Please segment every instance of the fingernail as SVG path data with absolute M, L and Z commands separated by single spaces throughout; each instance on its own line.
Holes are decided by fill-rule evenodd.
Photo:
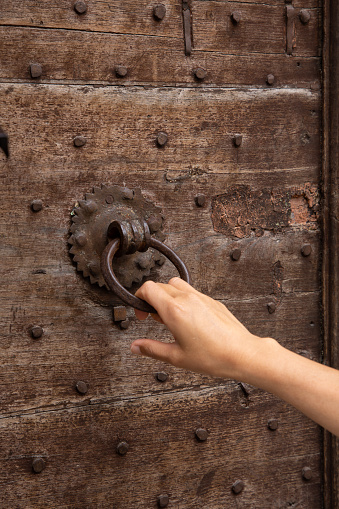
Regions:
M 131 352 L 134 354 L 138 355 L 142 355 L 141 352 L 140 347 L 136 345 L 132 345 L 131 348 Z

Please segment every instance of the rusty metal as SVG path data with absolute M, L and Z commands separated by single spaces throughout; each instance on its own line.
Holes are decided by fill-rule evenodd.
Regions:
M 166 13 L 166 9 L 165 5 L 161 4 L 159 4 L 155 6 L 153 10 L 153 15 L 156 20 L 160 21 L 165 17 Z
M 310 20 L 311 16 L 310 12 L 306 9 L 302 9 L 299 14 L 299 17 L 300 21 L 304 24 L 308 24 Z
M 8 135 L 4 132 L 2 128 L 0 128 L 0 150 L 1 148 L 7 158 L 9 157 L 8 137 Z
M 147 219 L 147 223 L 149 227 L 151 235 L 152 234 L 156 232 L 161 228 L 162 224 L 162 218 L 159 213 L 158 215 L 153 215 L 149 218 Z
M 121 321 L 119 325 L 122 330 L 126 330 L 128 329 L 130 325 L 130 321 L 127 319 L 122 321 Z
M 127 312 L 126 307 L 124 306 L 115 306 L 113 309 L 113 320 L 116 322 L 118 322 L 126 320 Z
M 276 310 L 276 303 L 274 302 L 269 302 L 267 305 L 268 312 L 271 314 L 273 314 Z
M 37 199 L 31 202 L 31 210 L 34 212 L 38 212 L 42 210 L 43 206 L 43 204 L 41 200 Z
M 156 141 L 158 145 L 158 146 L 162 147 L 167 143 L 168 139 L 168 135 L 164 132 L 159 132 L 157 135 Z
M 241 13 L 239 11 L 235 11 L 231 13 L 231 19 L 234 24 L 236 24 L 240 23 L 241 19 Z
M 116 449 L 118 454 L 122 456 L 126 454 L 128 452 L 129 448 L 129 444 L 127 442 L 123 441 L 117 445 L 117 449 Z
M 266 83 L 271 86 L 274 84 L 275 78 L 273 74 L 268 74 L 266 79 Z
M 286 52 L 289 56 L 290 55 L 292 54 L 293 50 L 296 46 L 295 20 L 296 16 L 296 11 L 292 5 L 287 5 L 286 8 L 286 24 L 287 22 L 286 29 Z
M 189 56 L 191 55 L 192 47 L 192 18 L 191 7 L 190 5 L 191 1 L 189 0 L 183 0 L 182 2 L 183 24 L 184 33 L 185 51 L 185 55 Z
M 100 257 L 107 244 L 107 232 L 109 225 L 115 220 L 140 219 L 150 222 L 157 231 L 152 231 L 154 237 L 161 241 L 165 239 L 162 229 L 162 220 L 161 209 L 142 197 L 140 189 L 133 190 L 122 186 L 109 186 L 102 185 L 101 188 L 95 187 L 92 193 L 87 193 L 84 200 L 79 200 L 71 213 L 72 223 L 70 230 L 71 235 L 69 239 L 70 251 L 78 271 L 83 273 L 84 277 L 89 277 L 91 284 L 97 284 L 101 287 L 105 286 L 109 290 L 102 275 L 100 267 Z M 145 254 L 137 252 L 133 255 L 126 256 L 114 259 L 114 272 L 123 286 L 129 288 L 135 283 L 141 283 L 144 277 L 151 275 L 151 271 L 156 264 L 163 265 L 164 257 L 157 251 L 149 248 Z M 145 269 L 140 268 L 139 259 L 142 255 Z
M 40 473 L 45 469 L 46 465 L 45 461 L 43 458 L 39 457 L 40 458 L 34 458 L 32 462 L 32 469 L 34 473 Z
M 87 12 L 87 6 L 85 2 L 80 0 L 77 0 L 74 5 L 74 9 L 77 14 L 83 14 Z
M 302 476 L 304 480 L 308 481 L 312 479 L 312 471 L 310 467 L 304 467 L 302 470 Z
M 41 77 L 42 73 L 42 67 L 40 64 L 36 63 L 30 65 L 30 73 L 32 78 L 35 79 Z
M 199 207 L 203 207 L 205 203 L 206 199 L 205 195 L 203 194 L 199 194 L 194 197 L 195 204 Z
M 272 432 L 273 431 L 277 430 L 278 426 L 278 420 L 274 418 L 272 419 L 270 419 L 267 424 L 268 430 L 269 428 Z
M 208 433 L 206 429 L 200 428 L 199 428 L 195 430 L 195 434 L 196 438 L 200 441 L 206 441 L 208 437 Z
M 236 134 L 233 138 L 233 142 L 234 146 L 238 148 L 239 147 L 242 145 L 242 135 Z
M 117 76 L 121 78 L 125 77 L 126 76 L 128 71 L 127 67 L 122 65 L 119 65 L 115 67 L 115 71 Z
M 169 496 L 166 494 L 160 494 L 157 499 L 157 503 L 159 508 L 164 508 L 168 506 L 169 502 Z
M 123 287 L 118 280 L 114 272 L 112 265 L 114 257 L 119 257 L 125 255 L 132 254 L 138 251 L 145 252 L 150 247 L 159 251 L 171 261 L 177 269 L 181 278 L 190 283 L 190 279 L 188 271 L 186 267 L 182 261 L 174 251 L 160 241 L 151 237 L 147 222 L 140 220 L 131 220 L 127 221 L 113 221 L 109 226 L 107 232 L 108 238 L 113 239 L 105 248 L 101 257 L 101 271 L 108 287 L 125 303 L 137 309 L 150 313 L 156 313 L 155 309 L 144 301 L 136 297 Z
M 233 261 L 238 261 L 240 258 L 241 254 L 241 250 L 238 248 L 236 248 L 231 251 L 230 256 Z
M 168 376 L 169 375 L 165 372 L 159 372 L 157 373 L 156 374 L 156 379 L 161 382 L 165 382 L 167 380 Z
M 234 494 L 238 494 L 242 492 L 244 488 L 244 482 L 241 480 L 237 480 L 233 483 L 232 487 L 232 491 Z
M 36 326 L 36 325 L 31 327 L 30 331 L 32 338 L 37 339 L 41 338 L 43 334 L 44 331 L 42 327 L 40 326 Z
M 196 79 L 200 81 L 204 80 L 207 74 L 207 71 L 203 68 L 199 67 L 193 70 L 194 74 L 194 75 Z
M 308 257 L 311 254 L 312 250 L 312 246 L 309 244 L 304 244 L 301 249 L 301 253 L 304 257 Z
M 78 381 L 76 384 L 76 389 L 79 394 L 83 395 L 87 393 L 88 392 L 88 388 L 87 384 L 83 381 Z
M 77 136 L 73 139 L 73 143 L 75 147 L 81 147 L 85 145 L 87 141 L 87 139 L 83 136 Z

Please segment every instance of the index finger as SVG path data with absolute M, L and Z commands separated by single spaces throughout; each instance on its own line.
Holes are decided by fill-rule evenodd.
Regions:
M 167 285 L 160 283 L 156 283 L 152 281 L 146 281 L 137 291 L 135 294 L 138 297 L 146 301 L 155 308 L 162 322 L 169 306 L 172 301 L 174 296 L 181 292 L 173 286 Z M 143 319 L 147 317 L 143 313 L 138 311 L 137 317 Z

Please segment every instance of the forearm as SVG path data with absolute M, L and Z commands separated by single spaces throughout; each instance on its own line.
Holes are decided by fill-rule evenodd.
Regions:
M 243 380 L 247 382 L 270 392 L 289 403 L 319 424 L 338 436 L 339 436 L 339 371 L 315 362 L 294 353 L 284 348 L 275 341 L 269 338 L 263 338 L 263 347 L 253 359 L 253 362 L 248 365 L 244 372 Z

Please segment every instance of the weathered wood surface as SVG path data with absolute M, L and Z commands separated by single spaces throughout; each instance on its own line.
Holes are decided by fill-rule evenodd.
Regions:
M 231 48 L 225 47 L 207 51 L 202 47 L 196 48 L 190 60 L 184 55 L 183 43 L 180 39 L 143 36 L 117 35 L 69 30 L 53 30 L 0 26 L 0 38 L 2 50 L 0 56 L 0 80 L 31 80 L 30 65 L 38 62 L 42 67 L 42 75 L 38 82 L 66 82 L 106 83 L 127 86 L 135 84 L 146 84 L 202 87 L 239 85 L 269 87 L 266 82 L 268 73 L 275 76 L 274 87 L 303 87 L 308 88 L 320 85 L 320 58 L 299 56 L 288 59 L 282 50 L 279 55 L 255 52 L 250 55 L 248 51 L 243 54 L 238 54 Z M 208 72 L 202 83 L 195 79 L 194 70 L 201 66 Z M 128 74 L 123 79 L 116 76 L 115 67 L 122 64 L 128 68 Z
M 117 402 L 113 405 L 89 405 L 83 408 L 28 415 L 20 419 L 0 419 L 1 451 L 0 499 L 3 507 L 15 507 L 19 509 L 104 507 L 149 509 L 157 507 L 157 496 L 163 493 L 168 494 L 170 501 L 169 507 L 196 508 L 221 508 L 288 507 L 317 508 L 321 506 L 320 443 L 321 433 L 317 426 L 297 412 L 268 395 L 249 387 L 247 397 L 240 387 L 233 386 L 233 392 L 225 391 L 225 387 L 184 392 L 179 395 L 165 394 L 129 401 Z M 47 467 L 39 474 L 33 474 L 31 465 L 34 457 L 43 457 Z M 238 478 L 244 482 L 244 491 L 237 496 L 232 493 L 231 486 Z M 117 444 L 122 440 L 130 444 L 126 456 L 119 456 L 116 452 Z M 207 429 L 208 437 L 205 442 L 196 441 L 195 430 L 200 427 Z M 313 478 L 307 482 L 302 479 L 302 469 L 306 466 L 312 468 Z M 278 430 L 272 431 L 267 428 L 267 421 L 273 418 L 278 419 Z
M 325 191 L 323 221 L 323 241 L 322 296 L 324 327 L 324 354 L 325 362 L 339 370 L 339 230 L 338 226 L 339 210 L 339 73 L 339 43 L 338 39 L 339 29 L 339 8 L 337 2 L 327 0 L 324 4 L 324 34 L 323 57 L 324 94 L 323 109 L 323 187 Z M 325 509 L 339 509 L 339 438 L 325 432 L 324 451 L 324 480 L 325 488 L 324 505 Z
M 49 28 L 63 28 L 67 29 L 156 36 L 176 38 L 182 41 L 184 51 L 182 12 L 182 0 L 165 0 L 161 2 L 166 8 L 166 16 L 160 23 L 153 18 L 153 8 L 156 3 L 152 3 L 147 0 L 140 0 L 136 2 L 129 0 L 123 2 L 116 0 L 108 2 L 104 0 L 94 0 L 87 2 L 88 9 L 84 15 L 77 15 L 73 8 L 73 2 L 66 0 L 52 0 L 47 3 L 43 0 L 12 0 L 8 2 L 1 0 L 0 5 L 0 25 L 31 26 Z M 210 42 L 217 34 L 220 42 L 221 33 L 228 30 L 232 33 L 229 16 L 231 12 L 237 10 L 246 14 L 241 24 L 245 27 L 254 26 L 254 33 L 247 34 L 250 39 L 254 37 L 261 50 L 265 47 L 265 52 L 271 53 L 275 34 L 279 35 L 282 46 L 278 52 L 283 54 L 286 42 L 283 36 L 283 28 L 286 24 L 285 17 L 286 5 L 281 1 L 278 6 L 276 0 L 254 0 L 250 2 L 199 1 L 193 0 L 193 41 L 201 41 L 201 34 L 206 33 L 206 37 Z M 306 8 L 312 10 L 312 17 L 308 27 L 300 27 L 301 24 L 297 18 L 298 30 L 298 39 L 302 44 L 302 49 L 309 54 L 310 48 L 315 49 L 314 55 L 319 54 L 310 33 L 317 37 L 317 25 L 315 21 L 319 14 L 319 0 L 298 0 L 293 2 L 296 9 Z M 218 13 L 218 34 L 214 31 L 215 20 L 213 19 L 214 13 Z M 259 39 L 257 35 L 266 30 L 266 35 Z M 247 51 L 254 52 L 256 47 L 248 47 Z M 252 24 L 255 18 L 259 23 Z M 209 29 L 205 33 L 203 26 Z M 242 33 L 244 28 L 238 26 Z M 297 47 L 298 55 L 301 50 Z M 240 48 L 235 48 L 238 53 Z
M 238 91 L 234 90 L 172 89 L 154 89 L 146 90 L 136 87 L 126 90 L 120 87 L 93 87 L 45 85 L 13 85 L 1 85 L 2 115 L 3 126 L 11 138 L 12 159 L 7 163 L 7 172 L 11 164 L 25 168 L 24 180 L 31 180 L 38 167 L 50 172 L 51 179 L 61 171 L 72 175 L 73 182 L 86 169 L 93 169 L 96 182 L 102 168 L 124 170 L 145 167 L 167 171 L 167 179 L 171 180 L 170 170 L 191 169 L 196 173 L 215 171 L 232 174 L 231 180 L 237 179 L 240 172 L 265 172 L 283 170 L 278 177 L 292 186 L 295 181 L 283 178 L 286 171 L 308 169 L 307 181 L 316 182 L 319 174 L 320 152 L 320 93 L 296 89 Z M 161 149 L 157 148 L 156 137 L 159 130 L 168 133 L 168 143 Z M 88 139 L 86 145 L 79 149 L 73 146 L 73 138 L 80 134 Z M 234 147 L 233 138 L 236 133 L 243 136 L 242 147 Z M 47 170 L 52 160 L 53 170 Z
M 321 326 L 319 199 L 321 95 L 319 91 L 319 1 L 293 1 L 295 9 L 310 8 L 311 22 L 305 26 L 296 18 L 296 49 L 292 58 L 285 55 L 286 6 L 284 2 L 193 2 L 193 51 L 190 60 L 184 54 L 181 0 L 165 1 L 167 12 L 163 22 L 155 22 L 150 2 L 89 1 L 87 14 L 78 16 L 71 1 L 0 1 L 1 79 L 1 125 L 10 135 L 10 160 L 0 154 L 0 177 L 3 186 L 0 253 L 3 271 L 0 298 L 2 361 L 0 373 L 1 445 L 0 506 L 24 509 L 106 507 L 155 509 L 159 493 L 168 493 L 171 507 L 195 509 L 299 507 L 317 509 L 322 505 L 321 435 L 320 428 L 284 403 L 252 387 L 184 372 L 158 362 L 130 355 L 131 340 L 145 336 L 170 340 L 170 335 L 155 321 L 137 322 L 129 309 L 130 328 L 123 332 L 112 321 L 110 304 L 118 301 L 85 281 L 72 264 L 67 245 L 70 212 L 77 200 L 101 182 L 141 188 L 147 198 L 162 207 L 167 241 L 189 265 L 195 287 L 224 302 L 254 334 L 276 337 L 284 346 L 319 361 L 322 355 Z M 16 81 L 30 81 L 29 64 L 39 62 L 44 70 L 40 82 L 25 84 Z M 248 186 L 248 206 L 231 200 L 227 192 Z M 40 474 L 31 473 L 32 458 L 43 455 L 47 468 Z M 151 275 L 165 280 L 175 273 L 167 263 Z M 268 206 L 254 207 L 271 193 L 282 219 Z M 115 79 L 114 65 L 125 64 L 130 71 L 124 80 Z M 200 66 L 208 71 L 203 84 L 194 80 L 191 69 Z M 210 436 L 202 444 L 193 437 L 196 427 L 206 427 Z M 124 458 L 115 453 L 120 440 L 127 440 L 131 448 Z M 156 135 L 163 130 L 170 136 L 164 149 L 156 146 Z M 236 479 L 244 480 L 245 490 L 235 497 L 230 488 Z M 35 341 L 29 333 L 31 325 L 43 326 L 43 336 Z M 238 9 L 243 17 L 238 27 L 230 23 L 230 12 Z M 35 214 L 30 208 L 32 199 L 43 200 L 43 209 Z M 75 135 L 85 136 L 88 142 L 79 149 L 72 144 Z M 206 204 L 199 209 L 193 200 L 198 192 L 206 195 Z M 77 394 L 75 386 L 80 379 L 88 384 L 87 394 Z M 312 481 L 302 480 L 301 469 L 306 466 L 312 467 Z M 305 242 L 312 245 L 312 255 L 303 258 L 300 249 Z M 278 431 L 267 430 L 269 418 L 279 418 Z M 232 262 L 229 251 L 240 246 L 241 259 Z M 168 372 L 167 382 L 159 382 L 154 376 L 159 370 Z M 241 148 L 232 144 L 235 133 L 244 136 Z M 274 89 L 267 87 L 266 75 L 275 74 Z M 238 219 L 227 210 L 230 202 L 240 211 Z M 270 315 L 266 304 L 275 302 L 277 310 Z M 254 87 L 250 90 L 228 89 L 234 85 Z
M 209 51 L 226 51 L 236 54 L 250 54 L 256 52 L 270 54 L 274 53 L 285 54 L 286 46 L 286 5 L 284 1 L 274 5 L 267 5 L 266 2 L 254 4 L 250 3 L 232 2 L 201 1 L 194 3 L 193 14 L 193 37 L 195 49 L 203 49 Z M 293 51 L 293 55 L 315 56 L 320 55 L 320 51 L 318 33 L 319 9 L 310 10 L 311 16 L 308 25 L 303 25 L 297 15 L 295 20 L 296 34 L 296 46 Z M 241 20 L 237 25 L 232 21 L 231 15 L 235 10 L 241 14 Z
M 189 266 L 195 286 L 213 297 L 223 300 L 254 333 L 267 336 L 271 331 L 282 343 L 300 353 L 306 349 L 315 360 L 320 359 L 319 331 L 320 323 L 318 270 L 319 233 L 315 214 L 307 199 L 307 179 L 318 182 L 317 146 L 319 94 L 302 91 L 269 91 L 263 99 L 259 93 L 188 91 L 131 90 L 72 87 L 4 85 L 4 117 L 11 142 L 11 159 L 1 161 L 1 175 L 5 191 L 3 198 L 8 215 L 2 219 L 2 253 L 6 269 L 6 283 L 2 291 L 2 311 L 6 326 L 3 342 L 7 354 L 4 359 L 2 412 L 83 404 L 83 399 L 75 391 L 76 380 L 85 380 L 90 387 L 88 397 L 92 400 L 127 398 L 163 390 L 179 391 L 190 386 L 219 384 L 220 382 L 176 370 L 148 360 L 137 360 L 128 353 L 131 339 L 147 335 L 170 338 L 157 324 L 133 322 L 126 333 L 113 326 L 108 297 L 77 274 L 69 256 L 67 242 L 70 212 L 75 202 L 101 182 L 140 187 L 149 199 L 162 207 L 165 218 L 164 227 L 168 241 Z M 218 233 L 212 219 L 213 205 L 231 186 L 249 184 L 252 189 L 286 190 L 284 213 L 288 220 L 277 228 L 277 233 L 259 217 L 247 217 L 255 226 L 264 225 L 262 237 Z M 175 133 L 175 143 L 170 139 L 163 151 L 154 144 L 155 128 L 160 119 Z M 231 133 L 244 131 L 252 134 L 238 150 L 233 145 Z M 45 329 L 43 339 L 36 341 L 29 336 L 29 327 L 36 323 Z M 162 386 L 154 378 L 155 371 L 164 369 L 169 372 L 169 381 Z M 78 150 L 72 143 L 74 134 L 86 134 L 88 143 Z M 31 199 L 42 198 L 44 207 L 38 214 L 30 210 Z M 201 191 L 208 200 L 203 208 L 195 207 L 194 196 Z M 305 242 L 312 244 L 313 255 L 305 259 L 299 250 Z M 242 255 L 238 262 L 231 261 L 230 252 L 234 246 L 241 247 Z M 169 278 L 174 273 L 166 263 L 155 277 Z M 302 213 L 292 218 L 293 201 L 300 202 Z M 208 153 L 212 162 L 230 158 L 228 166 L 208 164 Z M 266 305 L 273 300 L 277 305 L 276 313 L 269 315 Z M 298 165 L 291 156 L 290 139 L 299 155 Z M 275 157 L 277 162 L 263 171 L 265 158 Z M 286 105 L 298 113 L 285 119 Z M 255 124 L 268 126 L 264 133 L 254 131 Z M 203 118 L 197 118 L 203 102 L 206 106 Z M 275 272 L 275 264 L 279 261 L 284 270 Z M 224 132 L 227 122 L 231 129 L 227 138 Z M 185 125 L 177 121 L 180 115 L 185 115 Z M 311 139 L 301 137 L 307 131 Z M 95 125 L 99 115 L 102 125 Z M 218 229 L 228 226 L 219 222 Z

